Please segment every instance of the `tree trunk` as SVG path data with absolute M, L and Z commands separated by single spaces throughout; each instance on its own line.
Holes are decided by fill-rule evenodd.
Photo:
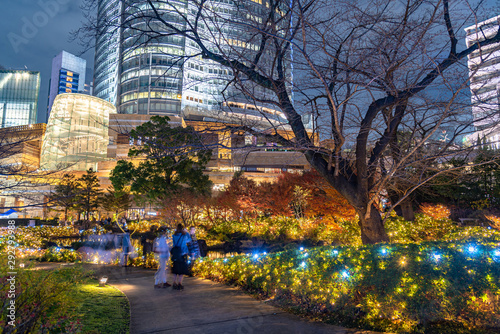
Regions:
M 358 223 L 361 229 L 361 237 L 363 244 L 373 244 L 381 242 L 388 242 L 389 240 L 388 236 L 385 231 L 381 216 L 379 211 L 372 205 L 369 215 L 367 212 L 368 210 L 365 208 L 356 209 L 359 216 L 359 221 Z
M 413 221 L 415 220 L 415 216 L 412 204 L 412 200 L 408 198 L 401 202 L 400 207 L 401 205 L 402 214 L 403 218 L 407 221 Z
M 404 218 L 405 220 L 410 221 L 414 221 L 415 219 L 415 215 L 413 209 L 413 201 L 410 194 L 410 197 L 409 197 L 405 199 L 398 205 L 394 208 L 395 213 L 399 216 Z M 395 203 L 399 201 L 399 197 L 395 193 L 390 195 L 390 199 L 392 203 Z

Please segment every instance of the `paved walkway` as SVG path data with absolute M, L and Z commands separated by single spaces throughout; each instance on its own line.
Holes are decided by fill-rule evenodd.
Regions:
M 184 334 L 251 334 L 255 333 L 270 334 L 305 334 L 311 333 L 348 334 L 374 333 L 368 331 L 352 330 L 330 325 L 308 321 L 257 300 L 237 289 L 198 278 L 185 278 L 183 292 L 171 289 L 154 289 L 154 271 L 140 268 L 127 268 L 107 266 L 96 266 L 100 275 L 108 275 L 108 282 L 125 293 L 130 302 L 131 310 L 131 334 L 167 333 Z

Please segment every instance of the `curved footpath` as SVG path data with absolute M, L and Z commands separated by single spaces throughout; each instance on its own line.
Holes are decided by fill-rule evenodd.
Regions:
M 375 333 L 370 331 L 346 329 L 341 327 L 308 321 L 260 301 L 256 300 L 235 288 L 230 287 L 207 280 L 196 278 L 184 278 L 185 289 L 181 292 L 171 288 L 163 289 L 153 289 L 155 270 L 129 267 L 125 268 L 113 266 L 97 266 L 93 267 L 99 275 L 108 275 L 108 283 L 124 292 L 130 301 L 131 313 L 131 321 L 130 330 L 131 334 L 168 333 L 182 334 L 186 333 L 213 334 L 283 334 L 322 333 L 337 334 L 364 334 Z

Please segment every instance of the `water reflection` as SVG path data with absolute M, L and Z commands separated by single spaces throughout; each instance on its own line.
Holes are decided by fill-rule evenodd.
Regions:
M 226 253 L 222 251 L 208 251 L 207 254 L 207 258 L 210 259 L 216 259 L 230 257 L 240 255 L 242 254 L 237 252 L 232 252 Z

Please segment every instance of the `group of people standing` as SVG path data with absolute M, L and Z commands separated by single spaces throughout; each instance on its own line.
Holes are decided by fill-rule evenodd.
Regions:
M 158 229 L 158 237 L 154 240 L 153 247 L 153 252 L 158 255 L 159 265 L 157 272 L 155 274 L 155 288 L 166 288 L 172 285 L 168 283 L 167 263 L 170 258 L 172 262 L 171 273 L 174 275 L 173 284 L 173 290 L 182 290 L 185 288 L 182 284 L 184 275 L 189 275 L 189 264 L 201 255 L 198 243 L 195 234 L 195 228 L 191 227 L 189 233 L 182 224 L 178 224 L 176 229 L 170 240 L 167 234 L 167 228 L 163 226 Z

